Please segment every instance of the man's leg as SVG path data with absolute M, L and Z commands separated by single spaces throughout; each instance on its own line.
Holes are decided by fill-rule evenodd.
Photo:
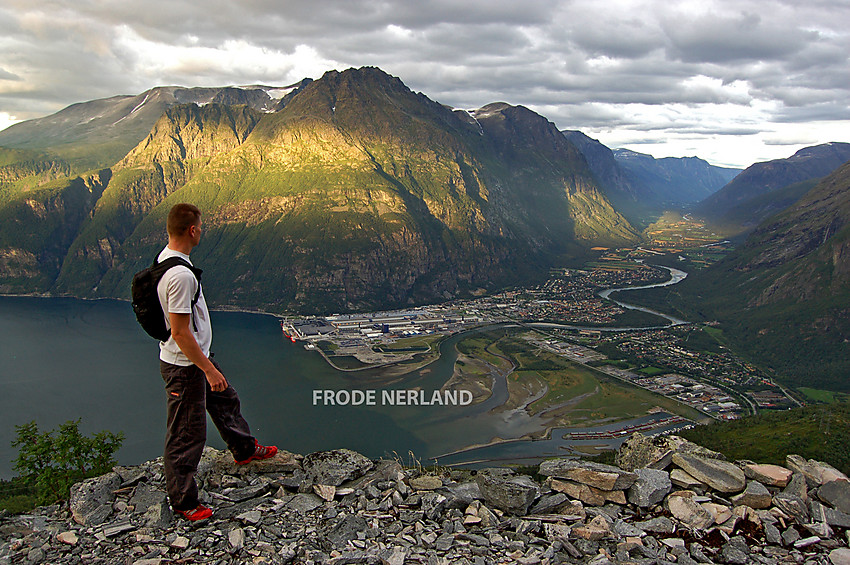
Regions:
M 198 489 L 194 477 L 204 448 L 206 437 L 205 393 L 207 382 L 203 372 L 195 366 L 183 367 L 169 364 L 161 361 L 161 372 L 164 380 L 167 397 L 167 426 L 164 457 L 164 470 L 168 495 L 172 507 L 176 510 L 191 510 L 198 506 Z
M 206 388 L 206 408 L 220 435 L 237 461 L 245 459 L 254 453 L 256 442 L 250 431 L 249 425 L 242 415 L 240 401 L 237 393 L 233 387 L 229 385 L 224 391 L 216 392 L 211 390 L 207 383 Z M 213 360 L 213 364 L 221 371 L 220 367 L 217 362 Z

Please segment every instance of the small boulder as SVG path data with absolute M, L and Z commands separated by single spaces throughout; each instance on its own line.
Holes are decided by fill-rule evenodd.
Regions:
M 732 497 L 732 501 L 735 505 L 746 506 L 755 509 L 768 509 L 772 504 L 772 495 L 764 485 L 758 481 L 753 480 L 748 482 L 746 489 L 741 493 Z
M 487 469 L 481 469 L 475 477 L 482 496 L 487 504 L 507 512 L 518 515 L 526 515 L 529 508 L 539 494 L 539 487 L 531 478 L 525 475 L 504 474 L 501 470 L 492 472 Z
M 111 514 L 112 504 L 116 498 L 114 492 L 122 482 L 120 477 L 117 473 L 111 472 L 104 475 L 86 480 L 71 486 L 70 507 L 73 518 L 78 524 L 89 526 L 103 524 Z
M 842 480 L 846 481 L 850 480 L 847 476 L 830 465 L 824 462 L 817 461 L 813 459 L 806 460 L 798 455 L 791 455 L 786 456 L 786 466 L 793 471 L 803 474 L 806 478 L 810 486 L 815 487 L 837 480 Z
M 785 488 L 791 480 L 793 472 L 787 468 L 776 465 L 748 463 L 743 466 L 743 470 L 746 477 L 757 481 L 763 485 Z
M 669 495 L 666 501 L 667 508 L 674 517 L 687 527 L 698 530 L 704 530 L 714 524 L 714 517 L 710 512 L 695 501 L 692 496 L 688 496 L 686 491 Z
M 843 480 L 835 480 L 826 483 L 818 489 L 817 495 L 819 499 L 837 510 L 846 514 L 850 514 L 850 482 Z
M 671 491 L 672 485 L 669 473 L 663 470 L 651 469 L 637 469 L 635 472 L 637 478 L 633 485 L 629 488 L 627 495 L 629 502 L 643 508 L 648 508 L 662 501 L 667 494 Z
M 442 480 L 438 477 L 434 475 L 423 475 L 409 480 L 410 487 L 416 490 L 434 490 L 442 487 L 443 485 Z
M 673 463 L 686 471 L 689 475 L 706 484 L 714 490 L 725 493 L 736 493 L 744 490 L 746 483 L 746 478 L 742 470 L 733 464 L 728 462 L 716 459 L 711 459 L 695 455 L 676 453 L 673 457 Z
M 304 470 L 307 474 L 308 480 L 315 484 L 338 486 L 348 481 L 360 478 L 373 468 L 374 464 L 371 460 L 356 452 L 348 449 L 337 449 L 339 450 L 325 451 L 312 453 L 304 457 L 302 464 Z
M 633 471 L 642 468 L 664 469 L 672 463 L 672 454 L 677 453 L 690 453 L 710 458 L 725 459 L 722 454 L 707 449 L 675 435 L 647 437 L 637 432 L 629 437 L 620 447 L 615 458 L 615 465 L 624 470 Z
M 614 491 L 607 491 L 598 489 L 584 484 L 566 480 L 557 479 L 550 477 L 546 482 L 547 486 L 555 491 L 563 493 L 572 498 L 580 501 L 586 504 L 596 506 L 602 506 L 607 502 L 613 502 L 619 504 L 626 504 L 625 491 L 620 490 Z
M 601 490 L 610 491 L 627 489 L 636 481 L 637 475 L 614 466 L 588 461 L 563 458 L 544 461 L 540 466 L 539 473 L 545 476 L 571 480 Z

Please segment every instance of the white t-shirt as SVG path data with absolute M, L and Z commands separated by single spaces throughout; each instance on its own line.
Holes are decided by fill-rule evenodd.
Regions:
M 158 284 L 157 291 L 160 303 L 162 307 L 167 329 L 171 329 L 168 313 L 189 314 L 195 314 L 191 317 L 189 327 L 205 356 L 209 356 L 212 338 L 212 331 L 209 317 L 209 313 L 202 291 L 192 313 L 191 303 L 198 289 L 198 282 L 191 270 L 181 264 L 167 270 Z M 172 336 L 167 341 L 160 343 L 160 359 L 171 364 L 181 366 L 189 366 L 193 363 L 184 355 Z M 158 262 L 174 256 L 180 257 L 192 264 L 188 255 L 171 249 L 167 247 L 157 257 Z

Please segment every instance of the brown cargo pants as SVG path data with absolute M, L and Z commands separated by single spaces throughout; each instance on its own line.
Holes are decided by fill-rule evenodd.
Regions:
M 250 432 L 249 425 L 242 416 L 238 394 L 232 386 L 220 392 L 212 391 L 203 372 L 195 365 L 184 367 L 160 361 L 160 366 L 167 396 L 167 426 L 164 455 L 164 470 L 167 492 L 172 508 L 176 510 L 190 510 L 199 505 L 198 488 L 194 477 L 206 442 L 206 413 L 208 412 L 219 433 L 236 460 L 247 459 L 255 450 L 255 440 Z M 221 370 L 214 360 L 214 365 Z

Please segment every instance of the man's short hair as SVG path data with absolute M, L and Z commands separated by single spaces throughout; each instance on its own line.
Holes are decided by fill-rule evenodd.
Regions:
M 199 222 L 201 215 L 199 208 L 194 205 L 186 203 L 181 203 L 173 206 L 170 211 L 167 220 L 167 232 L 169 235 L 178 236 L 185 234 L 188 229 Z

